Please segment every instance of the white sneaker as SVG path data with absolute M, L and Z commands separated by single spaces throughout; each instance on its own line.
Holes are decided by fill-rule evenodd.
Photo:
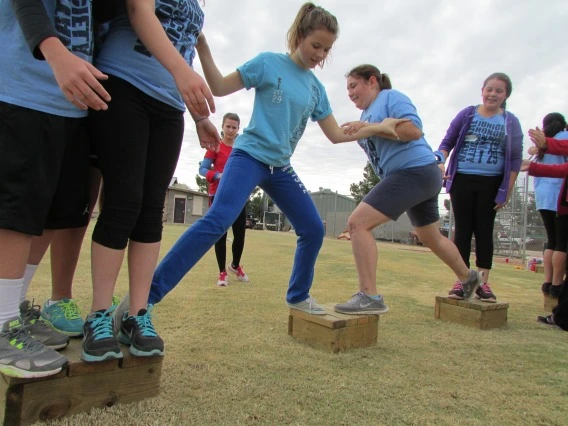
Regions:
M 219 277 L 217 282 L 217 286 L 222 287 L 227 287 L 229 284 L 226 270 L 222 272 L 220 272 Z
M 310 296 L 302 302 L 294 303 L 286 303 L 290 308 L 299 310 L 306 313 L 314 315 L 325 315 L 326 313 L 325 309 L 320 306 L 315 299 Z

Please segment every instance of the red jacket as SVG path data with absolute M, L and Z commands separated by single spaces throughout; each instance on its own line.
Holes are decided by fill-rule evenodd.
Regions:
M 219 151 L 217 152 L 209 150 L 205 153 L 205 158 L 211 159 L 213 163 L 213 170 L 208 171 L 205 177 L 209 185 L 209 195 L 214 195 L 216 192 L 219 185 L 219 180 L 215 180 L 214 177 L 216 173 L 222 173 L 224 170 L 227 161 L 232 151 L 232 146 L 225 145 L 223 142 L 219 146 Z
M 568 187 L 567 183 L 568 175 L 568 163 L 557 165 L 551 165 L 536 163 L 530 163 L 528 171 L 529 175 L 537 177 L 544 177 L 565 178 L 559 195 L 557 207 L 557 215 L 568 215 Z M 546 138 L 548 147 L 545 153 L 559 155 L 568 155 L 568 140 L 559 140 L 551 138 Z

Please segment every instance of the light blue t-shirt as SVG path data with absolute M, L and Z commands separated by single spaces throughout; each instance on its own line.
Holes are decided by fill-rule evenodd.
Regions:
M 537 210 L 544 210 L 557 211 L 557 207 L 558 199 L 564 179 L 559 178 L 535 177 L 534 180 L 534 184 L 536 207 Z M 543 164 L 563 164 L 568 161 L 568 157 L 560 155 L 545 154 L 539 162 Z M 561 131 L 554 136 L 555 139 L 568 140 L 568 131 Z
M 485 176 L 498 176 L 503 174 L 505 159 L 505 140 L 506 134 L 505 119 L 503 114 L 498 114 L 492 117 L 488 118 L 481 116 L 476 110 L 475 115 L 465 137 L 464 147 L 458 152 L 458 173 L 482 175 Z
M 431 148 L 423 137 L 415 141 L 403 142 L 373 136 L 373 137 L 359 140 L 358 143 L 366 153 L 370 163 L 379 177 L 383 178 L 397 171 L 405 169 L 427 165 L 436 161 Z M 382 122 L 386 118 L 409 118 L 418 129 L 422 129 L 422 124 L 415 107 L 407 96 L 397 90 L 385 89 L 380 91 L 376 99 L 361 113 L 361 121 L 376 123 Z
M 324 87 L 311 70 L 299 67 L 287 54 L 264 52 L 237 68 L 247 90 L 255 87 L 255 96 L 252 116 L 249 124 L 235 141 L 234 148 L 243 150 L 259 161 L 271 166 L 282 167 L 290 163 L 290 159 L 306 127 L 308 120 L 319 121 L 329 116 L 332 112 Z
M 146 94 L 177 109 L 184 111 L 185 105 L 172 76 L 148 51 L 139 39 L 130 23 L 124 2 L 121 2 L 116 16 L 111 22 L 100 52 L 95 60 L 95 64 L 100 70 L 125 80 Z M 155 0 L 155 11 L 169 39 L 188 64 L 192 66 L 195 55 L 195 45 L 200 32 L 203 26 L 204 15 L 197 0 Z
M 0 0 L 0 101 L 46 113 L 73 118 L 86 116 L 87 112 L 79 109 L 69 102 L 57 84 L 52 70 L 46 61 L 41 61 L 34 58 L 20 28 L 12 8 L 12 0 Z M 44 7 L 58 37 L 69 50 L 79 57 L 91 62 L 93 53 L 93 39 L 91 5 L 91 0 L 43 0 Z

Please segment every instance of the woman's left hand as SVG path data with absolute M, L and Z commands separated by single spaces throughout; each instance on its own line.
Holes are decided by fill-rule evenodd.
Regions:
M 216 127 L 209 119 L 201 119 L 196 124 L 196 130 L 201 147 L 216 152 L 219 148 L 221 139 Z
M 339 127 L 344 128 L 344 134 L 352 135 L 362 128 L 369 125 L 371 123 L 359 121 L 352 121 L 354 122 L 350 122 L 344 123 Z

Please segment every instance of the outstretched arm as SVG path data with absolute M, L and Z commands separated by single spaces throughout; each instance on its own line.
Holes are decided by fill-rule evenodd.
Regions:
M 212 91 L 215 96 L 225 96 L 242 89 L 245 87 L 239 72 L 235 71 L 225 76 L 223 76 L 217 67 L 212 56 L 211 52 L 204 34 L 202 32 L 198 39 L 198 43 L 196 47 L 206 80 L 210 86 Z
M 127 0 L 128 14 L 132 25 L 138 36 L 148 51 L 170 72 L 183 99 L 192 116 L 200 116 L 207 117 L 210 113 L 215 111 L 215 106 L 212 94 L 202 77 L 191 68 L 170 41 L 155 13 L 155 0 Z
M 373 136 L 378 136 L 387 139 L 396 140 L 400 140 L 398 133 L 399 128 L 409 123 L 409 119 L 399 119 L 387 118 L 380 123 L 369 123 L 357 122 L 347 123 L 340 127 L 332 113 L 326 117 L 317 122 L 326 136 L 333 144 L 353 141 Z

